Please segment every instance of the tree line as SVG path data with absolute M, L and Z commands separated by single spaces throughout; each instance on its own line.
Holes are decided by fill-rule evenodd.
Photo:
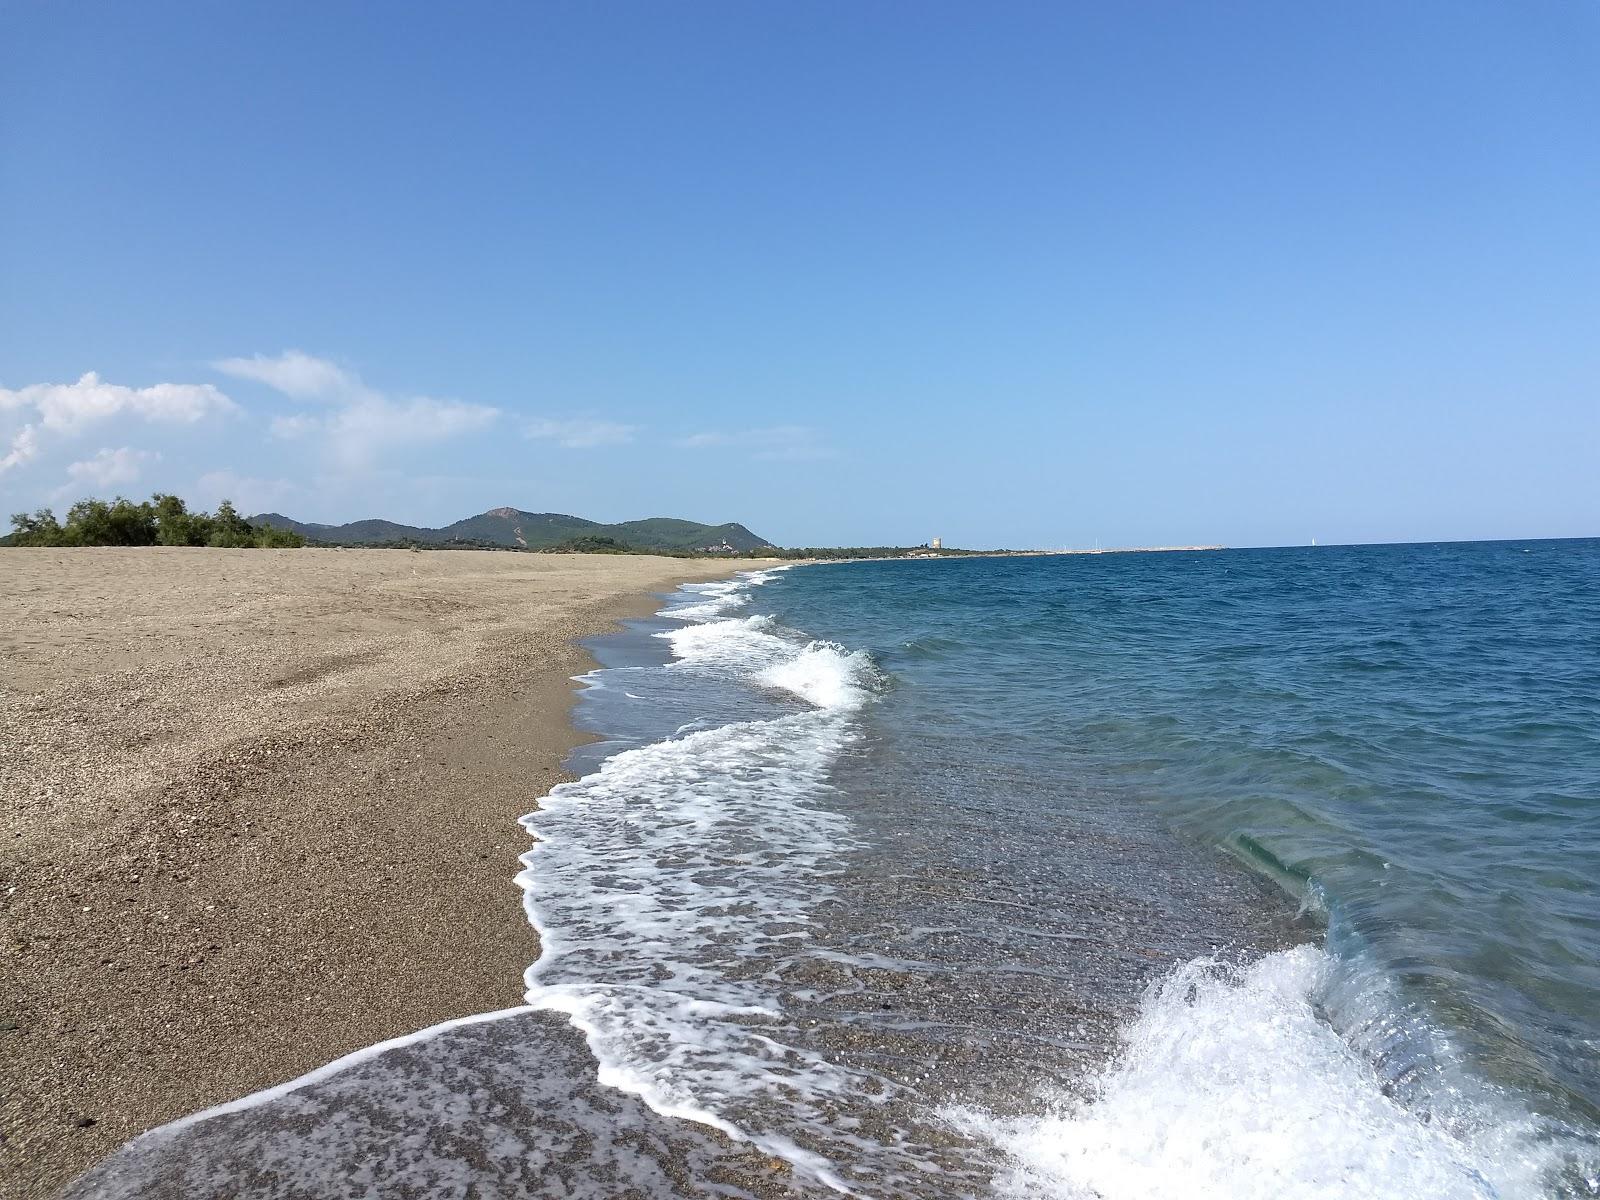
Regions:
M 71 547 L 76 546 L 203 546 L 221 548 L 288 548 L 304 546 L 306 540 L 298 533 L 264 524 L 252 524 L 240 516 L 230 501 L 223 499 L 214 513 L 189 510 L 184 500 L 176 496 L 158 492 L 150 500 L 135 502 L 119 496 L 112 500 L 84 499 L 72 505 L 62 523 L 50 508 L 11 515 L 12 532 L 4 541 L 13 546 Z

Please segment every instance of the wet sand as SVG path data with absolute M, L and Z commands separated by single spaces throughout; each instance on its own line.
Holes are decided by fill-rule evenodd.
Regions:
M 301 1074 L 353 1049 L 447 1019 L 515 1004 L 537 944 L 512 881 L 527 840 L 515 820 L 561 777 L 561 760 L 580 739 L 568 722 L 573 676 L 589 665 L 574 641 L 654 608 L 650 593 L 751 565 L 745 562 L 471 552 L 130 550 L 0 550 L 0 829 L 5 961 L 0 984 L 0 1196 L 44 1196 L 141 1129 Z

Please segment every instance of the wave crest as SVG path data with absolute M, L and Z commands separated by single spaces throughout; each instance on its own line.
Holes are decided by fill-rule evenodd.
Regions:
M 1472 1200 L 1541 1196 L 1560 1163 L 1534 1117 L 1505 1101 L 1495 1112 L 1461 1110 L 1448 1119 L 1424 1120 L 1398 1102 L 1368 1059 L 1339 1035 L 1319 1009 L 1339 966 L 1316 947 L 1302 946 L 1263 957 L 1243 969 L 1203 958 L 1189 962 L 1151 988 L 1124 1034 L 1121 1055 L 1094 1083 L 1089 1100 L 1056 1100 L 1044 1116 L 1002 1118 L 966 1109 L 948 1113 L 956 1125 L 999 1144 L 1017 1165 L 1000 1183 L 1011 1195 L 1125 1198 L 1178 1194 L 1200 1200 L 1302 1200 L 1387 1195 L 1417 1200 Z
M 761 687 L 785 691 L 820 709 L 854 710 L 866 703 L 886 685 L 885 675 L 866 651 L 851 651 L 835 642 L 811 639 L 782 625 L 769 615 L 702 620 L 656 634 L 668 641 L 680 666 L 747 681 Z

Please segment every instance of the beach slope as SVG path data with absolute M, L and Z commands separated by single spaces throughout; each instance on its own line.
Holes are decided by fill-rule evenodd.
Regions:
M 618 556 L 334 550 L 81 549 L 0 551 L 0 821 L 4 963 L 0 993 L 4 1138 L 0 1153 L 0 1195 L 45 1195 L 131 1135 L 179 1115 L 285 1080 L 359 1047 L 440 1021 L 518 1003 L 523 969 L 538 953 L 512 880 L 527 839 L 515 821 L 560 778 L 562 758 L 579 739 L 568 723 L 572 676 L 588 666 L 575 640 L 654 607 L 649 594 L 691 579 L 722 576 L 753 563 Z

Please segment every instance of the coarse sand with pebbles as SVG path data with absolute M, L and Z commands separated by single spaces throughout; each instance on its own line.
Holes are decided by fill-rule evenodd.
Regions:
M 573 676 L 589 665 L 575 640 L 652 609 L 651 593 L 760 564 L 635 556 L 309 549 L 282 550 L 138 549 L 0 549 L 0 874 L 5 962 L 0 974 L 0 1196 L 48 1195 L 95 1159 L 149 1126 L 293 1077 L 356 1048 L 448 1019 L 518 1003 L 522 971 L 539 953 L 512 881 L 527 840 L 516 820 L 561 777 L 562 758 L 580 739 L 568 722 Z

